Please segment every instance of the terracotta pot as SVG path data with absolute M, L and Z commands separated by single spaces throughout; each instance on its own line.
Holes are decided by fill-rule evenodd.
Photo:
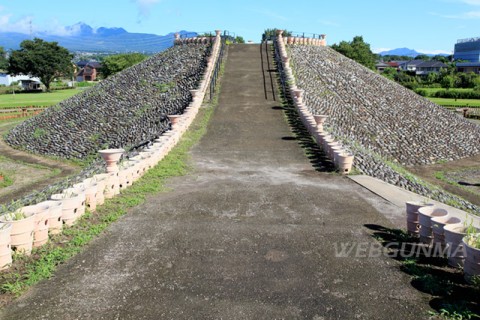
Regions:
M 419 232 L 419 226 L 418 209 L 419 209 L 426 206 L 433 206 L 433 204 L 431 203 L 423 203 L 415 201 L 407 201 L 406 203 L 407 229 L 408 233 L 413 236 L 417 236 L 418 238 Z
M 8 214 L 0 216 L 0 221 L 10 223 L 12 227 L 10 235 L 11 237 L 11 245 L 12 249 L 18 252 L 22 253 L 26 255 L 30 255 L 32 250 L 33 244 L 33 237 L 35 225 L 35 214 L 24 214 L 25 218 L 18 220 L 13 220 L 12 214 Z M 19 208 L 14 214 L 22 211 Z
M 125 151 L 124 149 L 103 149 L 105 150 L 100 150 L 99 153 L 106 163 L 107 167 L 107 171 L 108 173 L 113 172 L 117 172 L 118 168 L 117 164 L 120 159 Z
M 174 126 L 178 124 L 181 118 L 181 116 L 179 115 L 168 115 L 168 117 L 172 125 L 173 126 Z
M 339 159 L 339 155 L 342 154 L 347 153 L 347 152 L 344 148 L 340 146 L 337 146 L 333 148 L 333 161 L 336 167 L 338 167 Z
M 342 149 L 342 145 L 337 141 L 333 141 L 328 144 L 328 156 L 331 161 L 334 161 L 334 152 L 335 148 L 337 150 Z
M 318 126 L 319 125 L 323 125 L 328 117 L 327 115 L 322 115 L 317 114 L 313 115 L 313 116 Z
M 93 176 L 93 180 L 97 183 L 97 191 L 96 195 L 97 205 L 101 205 L 104 204 L 105 200 L 105 193 L 107 186 L 107 182 L 109 175 L 108 173 L 105 173 L 101 174 L 97 174 Z
M 86 186 L 81 183 L 76 185 L 76 187 L 74 186 L 71 188 L 67 188 L 62 192 L 70 196 L 72 194 L 76 194 L 82 196 L 83 196 L 83 201 L 82 205 L 78 208 L 77 215 L 80 217 L 84 215 L 86 211 Z
M 50 199 L 62 202 L 62 220 L 65 225 L 69 226 L 73 225 L 85 210 L 85 193 L 76 194 L 74 189 L 67 189 L 64 193 L 58 194 L 53 194 Z
M 191 89 L 193 90 L 189 90 L 191 94 L 193 99 L 197 97 L 199 93 L 199 90 L 195 89 Z
M 457 225 L 462 222 L 462 220 L 456 217 L 448 216 L 444 217 L 435 217 L 431 219 L 432 230 L 433 236 L 433 242 L 437 244 L 444 245 L 445 243 L 444 228 L 446 225 L 453 224 L 457 224 Z
M 9 223 L 0 223 L 0 270 L 4 270 L 8 268 L 12 262 L 11 238 L 12 225 Z
M 337 168 L 341 174 L 349 174 L 352 168 L 354 159 L 354 155 L 350 153 L 346 152 L 338 154 L 337 159 L 338 159 Z
M 444 232 L 445 242 L 448 247 L 449 256 L 448 257 L 448 265 L 455 267 L 463 267 L 464 263 L 465 255 L 465 250 L 463 244 L 463 239 L 466 235 L 467 227 L 463 225 L 463 222 L 458 224 L 448 224 L 444 226 Z
M 448 217 L 448 210 L 434 206 L 426 206 L 418 209 L 419 215 L 419 220 L 420 228 L 419 232 L 420 236 L 420 241 L 424 243 L 429 245 L 433 243 L 433 236 L 431 219 L 435 217 Z
M 328 143 L 333 142 L 334 140 L 334 138 L 329 134 L 325 136 L 324 135 L 323 141 L 322 148 L 325 154 L 328 155 Z
M 132 183 L 132 172 L 129 165 L 128 167 L 126 163 L 121 166 L 119 171 L 118 174 L 119 182 L 119 186 L 121 190 L 125 189 L 131 185 Z
M 30 215 L 34 215 L 35 218 L 33 247 L 39 247 L 47 243 L 48 241 L 49 219 L 50 215 L 49 206 L 42 203 L 36 205 L 26 206 L 22 208 L 22 213 Z
M 106 187 L 105 192 L 104 194 L 106 199 L 110 199 L 119 194 L 120 192 L 120 188 L 119 177 L 118 172 L 113 172 L 108 174 L 108 177 L 106 183 Z
M 465 249 L 464 271 L 464 275 L 467 282 L 472 282 L 472 277 L 480 276 L 480 248 L 476 248 L 469 244 L 468 240 L 468 236 L 465 236 L 462 241 Z M 479 238 L 480 234 L 476 234 Z
M 336 167 L 339 160 L 338 157 L 340 154 L 344 154 L 346 152 L 342 145 L 339 143 L 336 145 L 331 146 L 329 156 L 330 158 L 334 163 Z
M 40 204 L 48 206 L 49 210 L 48 224 L 49 226 L 48 230 L 49 234 L 53 235 L 61 233 L 63 229 L 62 213 L 63 203 L 60 201 L 49 200 L 47 201 L 41 202 Z
M 302 99 L 304 92 L 304 90 L 299 89 L 295 89 L 293 93 L 294 93 L 294 97 L 297 99 L 297 103 L 302 103 Z
M 72 188 L 77 189 L 85 194 L 85 208 L 90 210 L 88 211 L 92 212 L 95 212 L 97 203 L 96 197 L 97 191 L 97 183 L 91 178 L 86 178 L 82 183 L 76 184 Z
M 96 174 L 98 175 L 94 175 L 92 179 L 96 184 L 97 185 L 95 198 L 96 200 L 96 205 L 99 206 L 104 204 L 105 200 L 105 196 L 104 194 L 106 186 L 108 175 L 109 174 Z

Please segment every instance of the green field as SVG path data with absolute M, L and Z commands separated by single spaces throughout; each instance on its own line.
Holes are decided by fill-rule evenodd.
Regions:
M 437 104 L 444 106 L 448 106 L 469 107 L 480 107 L 480 100 L 472 99 L 458 99 L 438 98 L 434 98 L 428 97 L 426 98 Z
M 0 108 L 10 108 L 28 106 L 49 106 L 54 105 L 59 102 L 72 96 L 83 91 L 82 89 L 68 89 L 66 90 L 60 90 L 54 91 L 47 93 L 32 93 L 10 94 L 6 94 L 0 95 Z
M 417 89 L 424 90 L 425 90 L 430 97 L 434 95 L 436 95 L 434 94 L 439 91 L 443 91 L 446 89 L 442 88 L 427 88 L 421 87 Z M 454 90 L 460 92 L 466 92 L 473 91 L 473 89 L 469 88 L 455 88 L 451 90 Z

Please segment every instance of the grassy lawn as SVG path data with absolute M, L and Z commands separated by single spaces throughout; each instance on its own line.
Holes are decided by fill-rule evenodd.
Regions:
M 435 95 L 436 92 L 446 90 L 443 88 L 424 88 L 422 87 L 418 89 L 425 90 L 428 94 L 428 96 L 432 96 Z M 460 92 L 466 92 L 473 91 L 473 89 L 469 88 L 455 88 L 451 90 L 454 90 Z
M 64 90 L 59 90 L 47 93 L 34 93 L 10 94 L 6 94 L 0 95 L 0 108 L 8 108 L 26 106 L 51 106 L 80 92 L 82 92 L 82 89 L 68 89 Z
M 480 100 L 472 99 L 460 99 L 454 100 L 456 99 L 440 98 L 434 98 L 428 97 L 426 98 L 435 103 L 444 106 L 448 106 L 469 107 L 477 106 L 475 107 L 480 107 Z

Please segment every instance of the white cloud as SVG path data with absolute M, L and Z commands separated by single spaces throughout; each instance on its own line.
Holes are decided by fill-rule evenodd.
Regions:
M 70 26 L 64 27 L 66 26 L 61 25 L 57 20 L 53 20 L 47 30 L 44 30 L 44 32 L 51 35 L 64 36 L 71 36 L 79 34 L 81 30 L 81 25 L 80 23 Z
M 373 53 L 378 53 L 386 51 L 389 51 L 393 49 L 390 48 L 374 48 L 372 49 Z
M 26 34 L 29 34 L 31 29 L 31 25 L 32 17 L 24 17 L 16 21 L 12 21 L 11 19 L 12 15 L 10 14 L 6 14 L 4 15 L 0 15 L 0 32 L 14 32 Z M 33 25 L 32 28 L 33 30 Z
M 453 53 L 451 51 L 441 50 L 433 50 L 423 49 L 419 49 L 415 51 L 417 51 L 421 53 L 428 54 L 438 55 L 439 54 L 445 54 L 449 55 Z
M 138 7 L 139 15 L 140 16 L 146 17 L 150 15 L 149 14 L 154 5 L 155 5 L 161 2 L 161 0 L 132 0 L 137 6 Z
M 466 4 L 477 6 L 480 6 L 480 0 L 459 0 L 462 2 Z
M 434 12 L 430 12 L 431 15 L 442 17 L 442 18 L 453 19 L 467 20 L 472 19 L 479 19 L 480 17 L 480 11 L 468 11 L 470 12 L 466 12 L 458 14 L 442 14 Z

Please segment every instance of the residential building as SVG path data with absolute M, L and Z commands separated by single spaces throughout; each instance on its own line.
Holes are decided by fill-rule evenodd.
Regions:
M 425 61 L 422 63 L 416 66 L 416 72 L 415 70 L 416 75 L 427 75 L 430 73 L 439 73 L 441 69 L 443 69 L 449 67 L 445 64 L 439 61 L 432 60 L 430 61 Z
M 41 83 L 39 78 L 26 75 L 10 75 L 4 72 L 0 72 L 0 85 L 10 86 L 13 82 L 18 82 L 21 87 L 26 90 L 38 90 L 40 87 Z
M 457 62 L 456 65 L 457 72 L 461 72 L 468 73 L 472 72 L 476 74 L 480 74 L 480 62 Z
M 77 63 L 77 65 L 80 69 L 80 70 L 77 74 L 77 82 L 88 81 L 95 81 L 98 75 L 98 71 L 101 67 L 101 64 L 95 61 L 88 62 L 84 61 L 81 61 Z
M 379 62 L 375 64 L 375 67 L 377 71 L 381 73 L 382 71 L 383 73 L 384 69 L 389 67 L 391 66 L 387 63 L 381 62 Z
M 417 66 L 425 62 L 424 60 L 409 60 L 411 61 L 406 61 L 402 63 L 399 64 L 399 68 L 403 71 L 405 71 L 416 72 Z
M 480 62 L 480 37 L 476 37 L 478 38 L 474 38 L 462 39 L 458 40 L 454 48 L 454 60 L 465 60 L 469 62 Z

